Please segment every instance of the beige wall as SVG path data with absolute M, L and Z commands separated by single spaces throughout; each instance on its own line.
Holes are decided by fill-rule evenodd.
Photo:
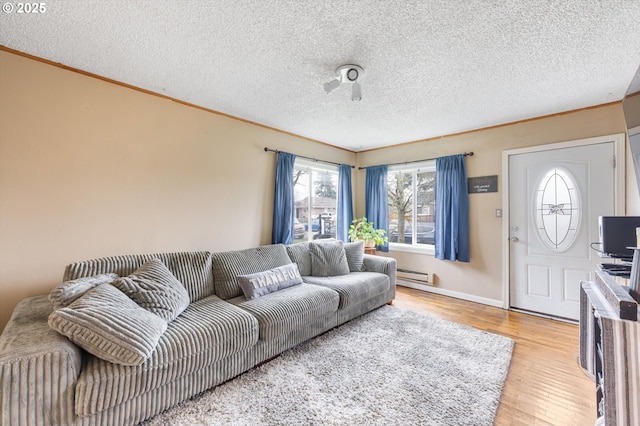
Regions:
M 629 145 L 627 145 L 626 160 L 627 187 L 629 196 L 627 200 L 627 215 L 640 216 L 640 198 L 635 173 L 640 173 L 640 171 L 636 171 L 635 168 Z M 623 106 L 627 128 L 634 128 L 640 126 L 640 93 L 636 93 L 631 96 L 626 97 L 623 102 Z
M 502 233 L 502 218 L 495 218 L 495 209 L 502 208 L 502 154 L 504 150 L 625 132 L 625 123 L 622 107 L 620 103 L 611 105 L 469 133 L 358 154 L 358 163 L 362 166 L 416 160 L 473 151 L 475 155 L 466 159 L 468 177 L 499 175 L 498 193 L 470 194 L 470 246 L 471 260 L 470 264 L 437 260 L 432 255 L 398 252 L 389 253 L 398 260 L 398 267 L 436 274 L 438 287 L 448 292 L 462 293 L 473 299 L 489 303 L 502 304 L 502 276 L 503 272 Z M 365 171 L 359 171 L 357 178 L 357 189 L 355 193 L 359 194 L 356 205 L 356 215 L 364 215 L 364 189 Z
M 230 250 L 270 243 L 275 156 L 262 151 L 264 146 L 333 161 L 365 165 L 378 164 L 447 155 L 472 150 L 476 155 L 467 161 L 469 176 L 501 175 L 501 152 L 507 149 L 624 132 L 624 117 L 619 104 L 451 137 L 356 154 L 221 116 L 1 51 L 0 53 L 0 328 L 5 325 L 15 304 L 26 296 L 47 293 L 61 278 L 65 264 L 108 255 L 188 250 Z M 393 252 L 401 267 L 437 273 L 440 288 L 500 302 L 502 273 L 501 219 L 495 218 L 495 209 L 501 207 L 501 193 L 471 195 L 471 264 L 437 261 L 431 256 Z M 354 171 L 356 216 L 364 215 L 364 171 Z
M 632 128 L 640 126 L 640 92 L 639 92 L 627 97 L 626 97 L 623 103 L 625 116 L 628 128 Z
M 353 153 L 200 110 L 8 53 L 0 52 L 0 328 L 4 327 L 16 303 L 26 296 L 48 293 L 61 279 L 65 265 L 71 262 L 111 255 L 189 250 L 232 250 L 270 243 L 276 154 L 263 152 L 265 146 L 329 160 L 354 164 L 356 159 Z

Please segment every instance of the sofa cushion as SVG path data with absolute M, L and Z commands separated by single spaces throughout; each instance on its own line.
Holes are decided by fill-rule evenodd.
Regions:
M 330 276 L 344 275 L 349 273 L 349 266 L 347 260 L 343 242 L 337 239 L 336 241 L 312 243 L 309 245 L 312 265 L 311 271 L 311 275 L 323 277 Z
M 305 327 L 313 323 L 314 319 L 338 310 L 339 294 L 329 288 L 305 284 L 301 284 L 255 299 L 247 300 L 243 296 L 228 300 L 229 302 L 247 311 L 257 318 L 259 326 L 259 340 L 270 340 L 282 335 Z
M 125 365 L 139 365 L 150 355 L 167 326 L 166 321 L 139 306 L 118 289 L 108 284 L 103 284 L 89 291 L 68 306 L 54 311 L 49 317 L 48 322 L 51 328 L 66 336 L 83 349 L 99 358 L 113 363 Z
M 286 246 L 287 252 L 291 260 L 292 261 L 297 264 L 299 271 L 302 276 L 311 275 L 311 255 L 309 249 L 311 242 L 302 242 Z
M 124 401 L 198 371 L 239 352 L 248 351 L 258 340 L 258 322 L 254 316 L 241 309 L 214 296 L 210 296 L 197 302 L 192 303 L 182 314 L 169 324 L 166 331 L 159 340 L 156 348 L 143 364 L 133 367 L 112 364 L 94 357 L 89 357 L 80 375 L 76 389 L 76 411 L 80 416 L 90 415 L 119 404 Z
M 91 289 L 102 284 L 111 284 L 119 275 L 112 273 L 108 273 L 106 274 L 100 274 L 88 277 L 79 278 L 74 280 L 66 281 L 55 287 L 50 293 L 48 298 L 53 304 L 55 309 L 67 306 Z
M 171 272 L 179 282 L 183 284 L 192 303 L 214 294 L 212 266 L 212 257 L 210 252 L 198 251 L 193 252 L 158 253 L 152 254 L 113 256 L 73 263 L 66 266 L 64 274 L 64 281 L 106 273 L 115 273 L 122 277 L 129 275 L 146 262 L 152 259 L 159 259 Z
M 153 259 L 146 262 L 130 275 L 126 277 L 120 277 L 114 281 L 113 285 L 122 291 L 140 306 L 159 316 L 169 322 L 174 320 L 190 303 L 188 295 L 184 287 L 159 259 Z
M 346 256 L 349 267 L 350 272 L 360 272 L 364 271 L 364 241 L 360 240 L 353 242 L 345 243 L 344 246 Z
M 283 244 L 276 244 L 243 250 L 215 253 L 213 255 L 213 268 L 215 292 L 217 296 L 225 300 L 239 296 L 243 294 L 240 286 L 237 281 L 237 276 L 250 274 L 271 269 L 292 263 Z
M 316 277 L 312 276 L 303 278 L 306 283 L 327 287 L 339 293 L 340 297 L 339 309 L 343 309 L 358 304 L 383 293 L 389 290 L 390 284 L 390 280 L 388 276 L 384 274 L 375 272 L 354 272 L 347 275 L 327 277 Z
M 247 300 L 253 299 L 289 287 L 300 284 L 303 282 L 297 266 L 294 262 L 293 263 L 257 273 L 239 276 L 237 277 L 238 281 Z

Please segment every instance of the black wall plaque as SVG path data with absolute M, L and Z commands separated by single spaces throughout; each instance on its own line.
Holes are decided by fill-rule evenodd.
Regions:
M 468 191 L 471 195 L 471 193 L 482 193 L 497 192 L 498 188 L 498 175 L 493 175 L 489 176 L 474 177 L 468 178 Z

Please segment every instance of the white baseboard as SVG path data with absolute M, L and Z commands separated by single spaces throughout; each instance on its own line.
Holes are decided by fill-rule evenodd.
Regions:
M 412 283 L 410 282 L 397 280 L 397 285 L 442 295 L 469 301 L 500 308 L 503 309 L 503 301 L 491 299 L 454 291 L 431 286 Z

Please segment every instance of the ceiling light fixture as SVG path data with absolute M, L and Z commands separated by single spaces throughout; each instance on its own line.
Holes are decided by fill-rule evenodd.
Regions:
M 345 84 L 349 83 L 352 84 L 352 101 L 360 101 L 362 98 L 361 86 L 359 80 L 364 74 L 364 69 L 357 65 L 350 64 L 346 65 L 343 65 L 337 68 L 335 72 L 336 78 L 324 84 L 324 88 L 327 94 L 329 94 L 340 86 L 340 84 Z

